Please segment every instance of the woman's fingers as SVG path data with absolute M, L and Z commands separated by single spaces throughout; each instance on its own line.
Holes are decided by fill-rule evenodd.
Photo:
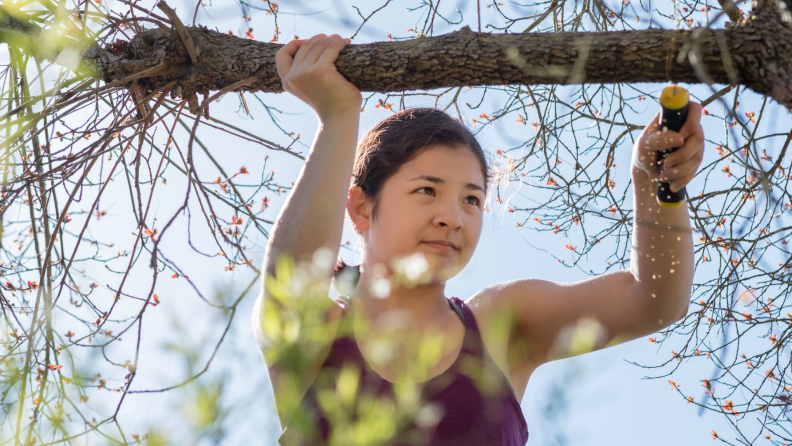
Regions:
M 278 73 L 281 77 L 284 90 L 296 96 L 315 109 L 322 119 L 342 112 L 346 113 L 352 110 L 359 111 L 362 98 L 360 91 L 337 71 L 333 63 L 344 46 L 351 42 L 336 35 L 330 37 L 320 34 L 301 42 L 298 49 L 296 43 L 284 46 L 277 55 Z
M 306 41 L 304 40 L 293 40 L 282 47 L 276 53 L 276 67 L 278 74 L 281 79 L 289 72 L 294 62 L 294 57 L 300 48 Z
M 684 140 L 679 133 L 671 131 L 659 131 L 648 134 L 643 140 L 641 148 L 650 153 L 679 147 L 684 144 Z
M 677 180 L 672 180 L 669 186 L 671 192 L 676 192 L 691 182 L 695 175 L 695 170 L 694 172 L 681 178 Z
M 700 124 L 702 112 L 702 105 L 696 102 L 690 102 L 688 106 L 688 113 L 684 124 L 681 129 L 677 132 L 666 129 L 661 125 L 662 115 L 662 111 L 659 111 L 644 130 L 643 134 L 645 138 L 645 145 L 648 150 L 662 150 L 670 148 L 679 147 L 682 143 L 676 146 L 668 146 L 667 143 L 679 142 L 679 139 L 671 140 L 667 138 L 681 136 L 686 141 L 694 135 L 701 137 L 703 142 L 703 132 Z
M 333 42 L 327 48 L 321 55 L 319 59 L 319 63 L 334 63 L 337 59 L 340 52 L 347 46 L 351 44 L 351 39 L 347 38 L 343 39 L 343 38 Z
M 692 159 L 698 158 L 698 163 L 703 158 L 704 140 L 702 131 L 700 130 L 695 133 L 685 140 L 685 143 L 676 151 L 667 156 L 664 163 L 666 166 L 673 167 L 684 163 Z
M 305 56 L 304 62 L 312 65 L 317 63 L 317 62 L 328 47 L 332 45 L 333 43 L 343 39 L 338 35 L 333 35 L 323 39 L 313 47 L 309 53 Z
M 700 163 L 699 159 L 693 158 L 677 165 L 671 166 L 664 166 L 660 175 L 661 181 L 674 181 L 695 173 Z
M 313 48 L 327 36 L 324 34 L 318 34 L 311 38 L 300 47 L 300 49 L 294 57 L 294 63 L 299 64 L 303 62 L 308 54 Z
M 662 123 L 662 110 L 658 112 L 645 128 L 637 142 L 633 157 L 633 165 L 651 175 L 658 175 L 661 181 L 670 183 L 672 191 L 677 191 L 690 182 L 695 175 L 702 160 L 705 140 L 700 122 L 702 113 L 702 105 L 695 102 L 689 102 L 687 119 L 679 132 L 668 130 Z M 660 150 L 676 149 L 665 157 L 663 162 L 658 163 Z
M 695 133 L 701 128 L 700 124 L 703 108 L 700 103 L 694 102 L 689 102 L 688 107 L 687 115 L 685 123 L 679 132 L 686 139 Z

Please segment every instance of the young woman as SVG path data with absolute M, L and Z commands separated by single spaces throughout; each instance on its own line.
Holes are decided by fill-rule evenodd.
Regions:
M 701 105 L 691 102 L 687 122 L 679 133 L 658 130 L 659 114 L 648 124 L 634 146 L 631 170 L 634 187 L 634 235 L 630 268 L 576 283 L 560 284 L 538 279 L 515 280 L 478 291 L 465 301 L 445 294 L 446 281 L 463 269 L 472 256 L 481 232 L 489 175 L 486 159 L 476 139 L 463 124 L 440 111 L 414 108 L 397 112 L 374 127 L 357 146 L 361 92 L 336 71 L 334 61 L 350 40 L 318 34 L 309 40 L 292 40 L 277 53 L 277 68 L 285 90 L 311 105 L 322 123 L 300 175 L 272 230 L 264 264 L 267 274 L 275 276 L 278 259 L 286 255 L 298 261 L 310 261 L 320 248 L 338 256 L 345 211 L 362 241 L 361 263 L 357 269 L 357 285 L 347 299 L 330 300 L 322 320 L 328 333 L 325 339 L 305 341 L 300 350 L 317 352 L 297 371 L 285 361 L 268 364 L 281 424 L 285 429 L 280 444 L 339 444 L 524 445 L 529 435 L 519 404 L 533 370 L 558 356 L 552 350 L 560 331 L 586 317 L 598 319 L 607 333 L 595 349 L 649 335 L 681 319 L 687 311 L 693 276 L 693 245 L 687 207 L 667 208 L 655 204 L 658 175 L 676 191 L 690 182 L 702 160 L 704 135 L 700 125 Z M 415 415 L 381 426 L 382 417 L 369 420 L 368 431 L 341 431 L 335 424 L 343 410 L 327 410 L 329 402 L 343 403 L 346 394 L 362 401 L 368 394 L 383 400 L 404 399 L 403 386 L 410 383 L 421 388 Z M 380 287 L 383 279 L 396 279 L 398 258 L 426 259 L 428 270 L 417 283 Z M 265 357 L 271 345 L 263 328 L 266 310 L 275 301 L 263 290 L 255 306 L 253 319 L 257 339 Z M 679 147 L 659 171 L 654 162 L 657 150 Z M 417 367 L 427 345 L 436 346 L 431 362 Z M 382 408 L 373 402 L 354 416 L 365 417 Z M 356 391 L 344 393 L 342 382 L 353 382 Z M 329 265 L 323 272 L 329 286 L 334 272 Z

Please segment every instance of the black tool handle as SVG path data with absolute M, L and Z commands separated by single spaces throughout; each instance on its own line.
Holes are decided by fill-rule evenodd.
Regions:
M 661 130 L 664 128 L 679 133 L 687 118 L 689 99 L 689 95 L 686 89 L 674 85 L 665 88 L 661 94 L 660 99 L 660 104 L 662 108 L 662 120 L 660 126 Z M 673 208 L 680 206 L 686 195 L 686 188 L 684 187 L 673 193 L 670 188 L 670 183 L 661 181 L 658 186 L 657 193 L 657 200 L 658 204 L 664 207 Z M 657 164 L 659 171 L 667 156 L 680 148 L 678 147 L 659 151 L 657 157 Z

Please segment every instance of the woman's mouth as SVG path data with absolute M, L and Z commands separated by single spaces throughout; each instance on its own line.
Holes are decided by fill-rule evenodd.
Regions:
M 433 240 L 431 241 L 423 241 L 422 243 L 426 244 L 426 245 L 441 251 L 446 252 L 454 252 L 459 250 L 453 243 L 445 241 Z

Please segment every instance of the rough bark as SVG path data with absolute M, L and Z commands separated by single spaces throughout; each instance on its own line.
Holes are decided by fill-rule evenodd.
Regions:
M 741 84 L 762 95 L 769 95 L 792 111 L 792 24 L 783 20 L 779 2 L 766 2 L 742 23 L 727 30 L 696 29 L 691 31 L 652 30 L 593 33 L 476 34 L 467 28 L 445 35 L 404 41 L 354 45 L 343 50 L 337 61 L 338 70 L 363 91 L 389 92 L 480 85 L 523 84 L 553 84 L 661 82 Z M 192 64 L 186 49 L 174 31 L 155 29 L 138 34 L 127 46 L 121 62 L 107 66 L 104 77 L 108 82 L 163 62 L 170 68 L 140 82 L 149 92 L 177 78 L 184 96 L 218 90 L 253 76 L 256 80 L 242 89 L 249 91 L 281 92 L 282 88 L 275 68 L 274 55 L 281 45 L 249 40 L 202 28 L 188 28 L 198 53 L 198 64 Z M 697 62 L 700 68 L 696 70 L 691 60 Z
M 459 31 L 436 37 L 425 37 L 407 41 L 353 45 L 343 50 L 337 61 L 338 70 L 363 91 L 392 92 L 465 86 L 515 84 L 555 84 L 659 82 L 741 84 L 762 95 L 768 95 L 792 112 L 792 21 L 786 3 L 779 0 L 764 0 L 756 5 L 750 17 L 726 30 L 699 29 L 679 31 L 658 29 L 593 33 L 477 34 L 466 27 Z M 282 88 L 276 71 L 274 56 L 281 45 L 250 40 L 198 27 L 187 27 L 194 45 L 197 64 L 193 62 L 176 30 L 152 29 L 137 34 L 113 63 L 101 62 L 105 81 L 111 82 L 160 64 L 167 68 L 137 82 L 145 91 L 151 92 L 174 80 L 179 81 L 171 92 L 192 99 L 196 93 L 206 94 L 249 78 L 256 79 L 239 90 L 281 92 Z

